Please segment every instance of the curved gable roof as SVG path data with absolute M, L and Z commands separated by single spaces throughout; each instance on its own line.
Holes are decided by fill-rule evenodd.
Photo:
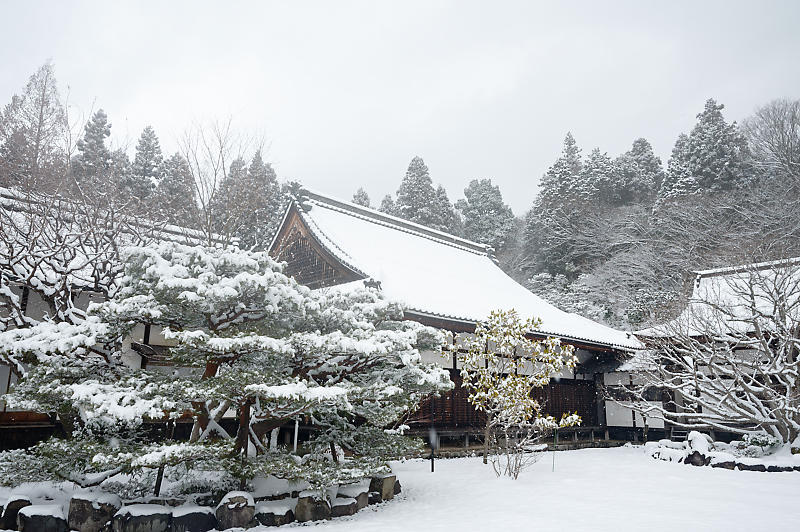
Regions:
M 346 202 L 308 191 L 303 198 L 303 206 L 299 211 L 308 228 L 326 249 L 345 265 L 380 282 L 383 293 L 389 298 L 403 302 L 412 312 L 453 320 L 475 322 L 485 319 L 491 310 L 515 308 L 523 317 L 537 317 L 542 319 L 541 333 L 606 346 L 625 349 L 637 349 L 642 346 L 635 337 L 580 316 L 562 311 L 531 292 L 504 273 L 494 261 L 487 246 Z

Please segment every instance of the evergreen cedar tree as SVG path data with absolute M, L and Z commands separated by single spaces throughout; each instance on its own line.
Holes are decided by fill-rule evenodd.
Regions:
M 234 160 L 211 205 L 216 230 L 222 234 L 238 237 L 240 246 L 244 248 L 262 250 L 268 247 L 280 221 L 287 202 L 286 195 L 278 181 L 275 171 L 269 163 L 264 162 L 260 150 L 257 150 L 248 166 L 242 158 Z
M 389 195 L 384 197 L 379 208 L 380 211 L 420 224 L 433 229 L 459 235 L 461 234 L 461 219 L 449 199 L 444 187 L 440 185 L 435 189 L 427 167 L 422 158 L 414 156 L 409 166 L 397 192 L 396 200 Z
M 514 216 L 510 208 L 504 202 L 499 187 L 495 185 L 489 179 L 471 180 L 464 192 L 465 198 L 458 201 L 455 206 L 460 212 L 463 218 L 464 236 L 473 241 L 486 244 L 497 250 L 502 249 L 514 231 Z
M 371 207 L 370 203 L 370 199 L 366 191 L 361 187 L 353 195 L 352 201 L 354 204 L 369 208 Z
M 444 341 L 439 331 L 402 319 L 402 308 L 369 288 L 313 291 L 288 278 L 266 253 L 162 243 L 156 246 L 127 248 L 122 257 L 125 270 L 113 299 L 91 306 L 87 318 L 76 323 L 43 322 L 34 326 L 0 333 L 0 351 L 5 358 L 24 354 L 28 370 L 7 399 L 9 405 L 39 412 L 57 412 L 67 431 L 67 438 L 52 438 L 25 451 L 0 454 L 0 470 L 4 481 L 64 478 L 82 485 L 95 485 L 114 476 L 167 465 L 185 464 L 191 468 L 226 472 L 227 478 L 245 482 L 260 474 L 307 481 L 315 488 L 352 481 L 387 470 L 386 459 L 419 449 L 416 442 L 401 435 L 400 419 L 430 394 L 451 390 L 448 371 L 421 361 L 419 349 L 438 349 Z M 193 369 L 170 374 L 148 369 L 133 369 L 124 363 L 121 341 L 141 322 L 163 327 L 165 336 L 175 342 L 168 355 L 175 365 Z M 269 448 L 269 431 L 300 417 L 316 426 L 302 460 L 284 448 Z M 190 441 L 149 443 L 145 423 L 189 417 L 194 424 Z M 347 461 L 328 460 L 323 454 L 334 444 L 354 453 Z M 230 408 L 237 411 L 238 424 L 231 434 L 221 426 L 220 419 Z

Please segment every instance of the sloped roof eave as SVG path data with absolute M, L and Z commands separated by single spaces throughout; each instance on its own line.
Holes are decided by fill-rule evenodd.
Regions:
M 315 193 L 310 201 L 311 209 L 307 212 L 304 208 L 296 207 L 299 215 L 312 235 L 323 249 L 347 268 L 367 278 L 381 280 L 375 276 L 381 274 L 362 263 L 336 241 L 335 235 L 329 235 L 327 231 L 319 225 L 312 215 L 316 208 L 338 213 L 365 223 L 404 233 L 411 237 L 416 237 L 434 242 L 442 246 L 486 258 L 494 269 L 499 267 L 493 262 L 484 246 L 478 249 L 476 244 L 456 237 L 450 238 L 442 238 L 436 231 L 417 231 L 415 226 L 397 227 L 388 219 L 373 219 L 370 209 L 362 208 L 357 211 L 347 208 L 349 204 L 338 200 L 332 205 L 325 202 L 326 197 Z M 623 343 L 561 332 L 549 328 L 533 331 L 537 335 L 557 337 L 564 340 L 607 348 L 632 352 L 643 347 L 642 343 L 628 332 L 629 342 Z M 468 317 L 421 308 L 409 301 L 408 312 L 429 317 L 469 324 L 475 324 L 478 320 Z M 606 328 L 618 335 L 623 333 L 593 322 L 592 324 Z M 536 297 L 520 285 L 519 289 L 525 292 L 525 296 Z M 591 321 L 575 315 L 576 320 Z M 558 309 L 553 307 L 555 312 L 564 313 Z M 502 276 L 508 276 L 503 271 Z

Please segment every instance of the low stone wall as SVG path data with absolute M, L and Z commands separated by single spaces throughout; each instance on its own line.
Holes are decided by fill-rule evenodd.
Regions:
M 317 521 L 352 515 L 368 505 L 390 500 L 402 490 L 400 484 L 394 475 L 384 475 L 353 484 L 329 487 L 322 495 L 319 490 L 279 493 L 258 499 L 248 492 L 237 491 L 226 494 L 215 507 L 185 504 L 176 500 L 129 504 L 125 505 L 117 496 L 98 492 L 76 494 L 71 498 L 66 516 L 61 505 L 45 505 L 31 504 L 30 498 L 22 495 L 11 496 L 0 509 L 0 529 L 34 532 L 66 532 L 70 530 L 85 532 L 204 532 L 238 527 L 247 528 L 258 526 L 279 526 L 293 522 Z

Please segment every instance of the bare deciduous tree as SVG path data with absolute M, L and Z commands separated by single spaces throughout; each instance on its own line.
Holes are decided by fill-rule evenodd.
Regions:
M 768 170 L 781 172 L 800 177 L 800 100 L 777 99 L 761 107 L 742 125 L 758 165 Z
M 238 228 L 238 219 L 235 213 L 221 211 L 219 207 L 220 199 L 220 188 L 227 175 L 233 161 L 244 158 L 257 144 L 254 140 L 236 133 L 232 128 L 232 119 L 217 120 L 206 123 L 198 122 L 188 129 L 179 140 L 179 152 L 185 159 L 194 182 L 199 209 L 199 226 L 206 236 L 210 246 L 216 235 L 228 243 L 234 240 Z
M 641 402 L 636 407 L 649 416 L 662 418 L 684 428 L 715 429 L 740 433 L 764 431 L 786 443 L 794 441 L 800 434 L 800 260 L 795 259 L 722 271 L 701 279 L 687 308 L 677 319 L 648 333 L 652 349 L 646 357 L 641 384 L 631 387 L 630 391 L 643 402 L 655 390 L 667 392 L 668 400 L 662 404 Z

